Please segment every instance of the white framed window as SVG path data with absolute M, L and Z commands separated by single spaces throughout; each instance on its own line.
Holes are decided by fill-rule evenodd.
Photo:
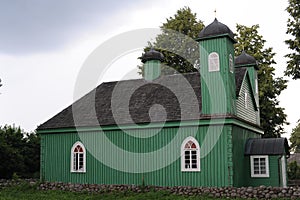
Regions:
M 248 94 L 245 90 L 245 95 L 244 97 L 245 99 L 244 98 L 245 108 L 248 109 Z
M 255 93 L 258 94 L 258 80 L 256 76 L 255 81 Z
M 208 68 L 209 72 L 218 71 L 220 70 L 219 57 L 218 53 L 214 52 L 213 52 L 209 54 L 208 59 L 208 66 L 209 64 Z
M 251 177 L 269 177 L 269 160 L 267 155 L 260 155 L 258 156 L 250 156 L 251 172 Z
M 187 172 L 194 171 L 200 171 L 200 148 L 199 144 L 196 139 L 190 136 L 191 137 L 187 137 L 183 142 L 181 146 L 181 171 Z
M 86 172 L 86 151 L 84 145 L 80 142 L 78 141 L 72 146 L 71 151 L 71 172 Z
M 234 69 L 233 58 L 231 54 L 229 56 L 229 69 L 232 74 L 234 71 Z

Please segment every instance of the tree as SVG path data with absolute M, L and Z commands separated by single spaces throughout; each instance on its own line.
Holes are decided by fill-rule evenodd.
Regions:
M 285 56 L 288 58 L 286 72 L 285 70 L 285 75 L 291 76 L 294 79 L 299 79 L 300 77 L 300 28 L 299 30 L 300 24 L 300 1 L 298 0 L 289 0 L 289 4 L 286 10 L 289 13 L 290 17 L 288 18 L 287 25 L 287 32 L 285 32 L 291 36 L 291 38 L 287 40 L 285 40 L 285 42 L 288 46 L 288 48 L 293 51 Z
M 172 17 L 168 18 L 165 23 L 161 26 L 162 34 L 158 35 L 153 43 L 149 42 L 147 47 L 144 48 L 144 52 L 146 52 L 152 47 L 159 51 L 163 54 L 165 59 L 162 66 L 162 74 L 164 75 L 168 74 L 193 72 L 196 71 L 199 64 L 199 48 L 197 44 L 193 39 L 196 39 L 201 30 L 204 28 L 202 21 L 198 20 L 195 13 L 193 13 L 189 7 L 185 7 L 178 10 L 176 14 Z M 143 66 L 139 66 L 140 72 L 141 73 L 143 69 Z M 188 55 L 189 60 L 185 59 Z M 183 37 L 184 35 L 189 37 Z
M 294 128 L 293 128 L 290 139 L 291 145 L 292 152 L 293 151 L 297 153 L 300 153 L 300 121 L 299 119 L 297 126 Z
M 10 126 L 0 127 L 0 178 L 11 178 L 14 173 L 22 177 L 33 177 L 35 173 L 38 173 L 40 164 L 40 140 L 39 136 L 33 133 L 26 133 L 22 131 L 20 127 Z
M 287 175 L 288 173 L 288 179 L 292 180 L 299 179 L 300 179 L 300 166 L 298 165 L 296 161 L 294 161 L 288 164 Z
M 286 120 L 286 115 L 284 112 L 284 108 L 279 107 L 278 97 L 281 93 L 287 86 L 287 81 L 282 78 L 276 78 L 274 73 L 275 69 L 272 65 L 276 63 L 274 59 L 275 54 L 272 48 L 266 48 L 264 47 L 266 40 L 258 33 L 259 25 L 254 25 L 250 27 L 245 26 L 237 24 L 237 33 L 236 37 L 237 43 L 235 47 L 235 55 L 238 55 L 244 50 L 249 54 L 253 56 L 258 62 L 259 66 L 258 74 L 259 96 L 260 112 L 261 122 L 261 126 L 265 132 L 264 137 L 280 137 L 281 134 L 284 133 L 283 125 L 288 124 Z

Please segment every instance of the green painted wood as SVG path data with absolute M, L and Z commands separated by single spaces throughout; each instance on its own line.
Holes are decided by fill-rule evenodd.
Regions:
M 259 121 L 257 117 L 257 112 L 258 112 L 255 108 L 255 100 L 254 100 L 252 91 L 250 88 L 251 86 L 250 81 L 248 76 L 246 75 L 242 84 L 242 86 L 240 92 L 240 93 L 236 102 L 237 112 L 237 116 L 243 119 L 252 123 L 257 124 L 259 125 Z M 246 109 L 245 104 L 245 93 L 249 94 L 248 95 L 248 106 Z
M 59 133 L 78 132 L 100 131 L 119 130 L 137 129 L 156 128 L 165 128 L 170 127 L 170 128 L 182 126 L 195 126 L 216 125 L 224 125 L 233 124 L 237 126 L 257 132 L 263 135 L 263 131 L 258 127 L 254 127 L 253 125 L 235 118 L 225 118 L 221 116 L 209 119 L 194 120 L 190 121 L 172 122 L 144 124 L 124 125 L 110 125 L 106 126 L 90 127 L 86 127 L 66 128 L 52 129 L 42 130 L 38 130 L 36 131 L 40 134 L 51 133 L 55 134 Z
M 267 178 L 252 178 L 251 175 L 250 162 L 250 158 L 248 155 L 248 161 L 249 163 L 247 167 L 248 175 L 248 184 L 252 186 L 259 186 L 263 185 L 268 186 L 272 186 L 276 187 L 281 186 L 280 174 L 280 170 L 279 168 L 280 164 L 279 164 L 281 156 L 269 156 L 269 177 Z
M 199 40 L 200 56 L 200 63 L 201 83 L 202 105 L 202 114 L 214 114 L 227 113 L 234 114 L 236 113 L 235 98 L 236 93 L 235 90 L 235 77 L 234 73 L 230 72 L 229 65 L 229 57 L 230 53 L 234 59 L 234 53 L 233 42 L 228 37 L 224 36 L 225 37 L 220 37 L 203 40 Z M 213 52 L 217 52 L 219 55 L 220 71 L 210 72 L 208 70 L 208 55 Z
M 248 138 L 260 138 L 260 134 L 257 134 L 256 132 L 245 129 L 242 128 L 237 126 L 233 126 L 232 129 L 232 150 L 233 172 L 233 186 L 236 187 L 248 186 L 249 184 L 249 180 L 248 182 L 250 170 L 250 162 L 249 157 L 245 156 L 244 157 L 245 145 Z
M 151 60 L 147 61 L 144 65 L 144 76 L 145 80 L 149 80 L 149 81 L 157 79 L 160 76 L 161 72 L 161 61 L 157 60 Z
M 228 186 L 232 184 L 229 169 L 231 158 L 231 150 L 228 146 L 228 142 L 230 130 L 228 126 L 202 126 L 198 127 L 185 127 L 179 134 L 177 128 L 167 128 L 163 129 L 151 137 L 139 140 L 135 137 L 141 137 L 144 133 L 153 134 L 156 130 L 134 130 L 127 135 L 122 131 L 89 131 L 79 135 L 75 133 L 42 134 L 43 147 L 42 154 L 43 165 L 41 168 L 42 179 L 48 181 L 57 181 L 78 183 L 119 184 L 130 184 L 141 185 L 143 179 L 147 185 L 173 186 L 180 185 L 203 186 Z M 129 165 L 134 163 L 136 167 L 144 167 L 152 163 L 136 163 L 135 160 L 129 160 L 125 162 L 120 162 L 121 155 L 114 154 L 106 146 L 101 144 L 100 139 L 103 134 L 115 145 L 129 152 L 142 153 L 151 152 L 160 149 L 167 145 L 177 136 L 179 138 L 174 151 L 170 152 L 166 151 L 164 155 L 166 157 L 162 157 L 156 162 L 162 162 L 169 157 L 170 153 L 180 156 L 180 149 L 181 143 L 186 137 L 192 135 L 193 131 L 197 131 L 195 137 L 200 144 L 202 157 L 200 161 L 201 168 L 201 172 L 181 172 L 181 164 L 179 158 L 169 165 L 155 171 L 143 173 L 132 173 L 120 171 L 105 165 L 92 155 L 108 154 L 113 161 L 119 162 L 118 167 Z M 70 173 L 70 151 L 73 144 L 79 140 L 86 144 L 87 154 L 87 169 L 86 173 Z

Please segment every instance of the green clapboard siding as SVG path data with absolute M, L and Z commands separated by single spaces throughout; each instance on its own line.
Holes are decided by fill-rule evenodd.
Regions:
M 229 71 L 229 55 L 234 56 L 234 51 L 232 42 L 226 37 L 220 37 L 206 40 L 202 40 L 199 42 L 200 54 L 200 62 L 201 84 L 202 106 L 202 114 L 211 114 L 228 113 L 235 114 L 235 81 L 234 74 Z M 208 55 L 213 52 L 215 52 L 219 54 L 220 71 L 209 72 L 208 67 Z
M 180 129 L 176 128 L 152 129 L 140 129 L 130 130 L 125 134 L 122 130 L 99 132 L 101 131 L 77 133 L 41 134 L 42 140 L 42 147 L 41 171 L 42 179 L 48 181 L 57 181 L 79 183 L 120 184 L 133 184 L 138 185 L 142 184 L 142 179 L 148 185 L 175 186 L 180 185 L 203 186 L 225 186 L 232 185 L 232 173 L 229 172 L 232 165 L 231 156 L 232 158 L 231 150 L 228 146 L 228 142 L 231 126 L 213 126 L 185 127 Z M 201 172 L 181 172 L 180 153 L 181 142 L 187 137 L 194 134 L 200 145 L 201 158 L 200 160 Z M 87 160 L 86 173 L 70 173 L 70 166 L 71 146 L 80 139 L 84 144 L 87 150 Z M 163 163 L 172 157 L 171 155 L 179 157 L 174 162 L 167 166 L 153 171 L 143 173 L 125 172 L 115 169 L 115 167 L 105 165 L 101 161 L 101 155 L 108 155 L 112 163 L 117 163 L 116 167 L 123 170 L 127 166 L 131 166 L 138 170 L 146 168 L 157 163 Z M 160 156 L 156 157 L 155 161 L 140 160 L 131 158 L 125 159 L 126 153 L 146 153 L 158 151 L 172 143 L 174 148 L 163 150 Z M 103 143 L 104 137 L 117 147 L 122 150 L 120 154 L 115 154 L 113 148 Z
M 280 176 L 280 168 L 279 170 L 280 163 L 279 165 L 280 160 L 280 156 L 269 156 L 269 177 L 267 178 L 251 178 L 250 155 L 247 160 L 248 160 L 248 166 L 247 170 L 248 172 L 248 181 L 249 185 L 254 186 L 259 186 L 263 185 L 268 186 L 275 186 L 273 187 L 279 186 L 281 185 Z
M 240 92 L 240 94 L 236 102 L 237 110 L 237 116 L 239 117 L 255 124 L 258 124 L 257 115 L 254 105 L 255 105 L 254 99 L 251 97 L 253 96 L 252 92 L 250 88 L 251 87 L 249 79 L 247 75 L 246 75 L 245 79 L 243 82 Z M 248 108 L 245 107 L 245 92 L 249 93 L 248 94 Z
M 232 145 L 233 163 L 233 186 L 238 187 L 247 186 L 249 185 L 248 180 L 250 171 L 250 164 L 249 157 L 245 156 L 244 157 L 245 145 L 248 138 L 258 138 L 261 136 L 260 135 L 252 131 L 235 126 L 233 126 L 232 136 L 232 140 L 233 146 Z

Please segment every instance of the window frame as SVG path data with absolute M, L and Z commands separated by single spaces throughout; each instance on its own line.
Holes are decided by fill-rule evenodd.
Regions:
M 78 141 L 74 143 L 71 149 L 71 154 L 70 171 L 73 173 L 85 173 L 86 171 L 86 150 L 83 144 L 79 141 Z M 74 168 L 74 159 L 75 153 L 74 151 L 77 146 L 80 146 L 83 150 L 82 155 L 83 153 L 83 167 L 80 171 L 80 169 L 76 170 Z M 81 162 L 78 160 L 81 158 L 78 158 L 77 162 Z
M 249 96 L 247 91 L 245 91 L 244 95 L 244 99 L 245 109 L 248 109 L 249 106 L 248 105 L 249 100 L 248 99 L 249 97 L 247 96 Z
M 220 71 L 220 63 L 219 54 L 216 52 L 211 52 L 208 56 L 208 71 L 211 72 L 215 72 Z M 214 63 L 218 65 L 214 66 L 216 65 L 212 65 L 214 59 L 214 61 L 217 61 L 217 63 Z M 214 56 L 216 57 L 213 57 Z
M 234 73 L 234 65 L 233 58 L 232 54 L 229 54 L 229 71 L 232 73 Z
M 256 177 L 261 178 L 268 178 L 269 176 L 269 159 L 268 155 L 253 155 L 251 156 L 250 157 L 251 173 L 251 177 L 258 178 Z M 254 171 L 254 159 L 255 159 L 258 158 L 259 160 L 259 174 L 255 174 Z M 264 158 L 265 160 L 265 167 L 266 173 L 262 174 L 261 171 L 261 166 L 260 168 L 261 163 L 260 159 L 261 159 Z
M 201 171 L 200 164 L 200 146 L 197 140 L 193 137 L 189 136 L 182 142 L 181 149 L 181 171 L 184 172 L 197 172 Z M 190 141 L 192 141 L 196 146 L 196 162 L 197 168 L 186 168 L 185 165 L 185 152 L 186 150 L 185 145 Z M 193 150 L 188 150 L 191 151 Z

